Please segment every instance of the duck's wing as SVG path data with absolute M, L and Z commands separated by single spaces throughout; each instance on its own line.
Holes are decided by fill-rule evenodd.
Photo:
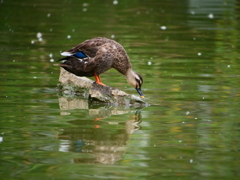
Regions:
M 99 37 L 98 38 L 94 38 L 89 40 L 87 40 L 68 50 L 61 53 L 61 55 L 66 56 L 74 56 L 78 58 L 85 58 L 89 57 L 91 58 L 95 57 L 97 52 L 102 45 L 109 41 L 108 39 Z

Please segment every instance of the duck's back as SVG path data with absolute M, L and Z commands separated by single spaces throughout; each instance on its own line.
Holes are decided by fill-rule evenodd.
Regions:
M 67 57 L 61 60 L 65 60 L 63 68 L 76 75 L 81 76 L 93 76 L 95 72 L 98 75 L 105 72 L 111 68 L 114 68 L 126 76 L 126 72 L 131 66 L 128 56 L 125 50 L 122 45 L 113 40 L 101 37 L 97 37 L 83 42 L 72 48 L 62 53 L 62 55 L 66 55 Z
M 94 39 L 87 40 L 68 50 L 64 52 L 70 52 L 68 53 L 74 54 L 79 52 L 83 52 L 85 54 L 89 57 L 92 58 L 96 56 L 96 54 L 101 46 L 106 43 L 112 43 L 116 41 L 114 41 L 106 38 L 99 37 L 95 38 L 92 38 Z

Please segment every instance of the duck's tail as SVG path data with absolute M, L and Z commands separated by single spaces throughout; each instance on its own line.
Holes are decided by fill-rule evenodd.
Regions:
M 62 63 L 58 64 L 54 64 L 54 66 L 68 67 L 72 67 L 70 65 L 66 64 L 63 63 L 65 62 L 70 58 L 66 57 L 65 57 L 56 61 L 62 61 Z
M 55 66 L 68 67 L 70 68 L 72 66 L 65 64 L 52 64 Z

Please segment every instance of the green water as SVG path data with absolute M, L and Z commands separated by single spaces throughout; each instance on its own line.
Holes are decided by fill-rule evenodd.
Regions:
M 45 1 L 41 0 L 0 0 L 0 7 L 0 77 L 1 81 L 0 90 L 0 179 L 6 180 L 13 179 L 33 180 L 52 179 L 122 179 L 126 180 L 193 179 L 202 180 L 211 179 L 239 179 L 240 173 L 240 71 L 240 30 L 240 0 L 193 1 L 153 0 L 121 0 L 89 1 L 66 0 L 62 1 L 52 0 Z M 142 109 L 125 107 L 93 105 L 84 100 L 58 97 L 56 90 L 60 69 L 53 65 L 60 57 L 60 51 L 64 51 L 85 40 L 98 36 L 112 38 L 123 45 L 131 59 L 134 69 L 143 76 L 144 82 L 142 89 L 147 101 L 151 106 Z M 131 94 L 138 94 L 116 70 L 110 70 L 101 76 L 103 83 Z

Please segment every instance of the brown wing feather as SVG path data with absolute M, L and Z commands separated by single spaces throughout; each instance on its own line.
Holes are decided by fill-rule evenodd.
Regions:
M 90 58 L 87 63 L 85 67 L 85 71 L 88 71 L 93 70 L 97 75 L 101 75 L 99 74 L 103 73 L 111 68 L 114 60 L 114 52 L 112 48 L 110 43 L 104 43 L 106 44 L 102 44 L 98 49 L 94 58 Z
M 97 52 L 101 46 L 109 41 L 109 39 L 98 37 L 99 38 L 95 38 L 88 40 L 87 40 L 68 50 L 65 52 L 69 52 L 73 54 L 74 54 L 81 51 L 89 57 L 95 57 Z
M 95 38 L 88 40 L 87 40 L 82 43 L 81 43 L 75 47 L 68 50 L 66 52 L 73 54 L 77 53 L 81 51 L 82 52 L 89 57 L 83 59 L 84 63 L 79 59 L 75 57 L 71 56 L 69 56 L 73 58 L 62 58 L 67 61 L 62 64 L 66 64 L 69 66 L 71 63 L 72 68 L 66 67 L 66 66 L 62 68 L 64 68 L 70 72 L 76 75 L 80 76 L 84 76 L 83 74 L 87 74 L 86 76 L 90 76 L 91 73 L 96 73 L 98 76 L 111 68 L 114 68 L 124 75 L 126 75 L 126 71 L 130 68 L 131 68 L 131 64 L 124 48 L 118 43 L 116 41 L 105 38 L 97 37 L 99 38 Z

